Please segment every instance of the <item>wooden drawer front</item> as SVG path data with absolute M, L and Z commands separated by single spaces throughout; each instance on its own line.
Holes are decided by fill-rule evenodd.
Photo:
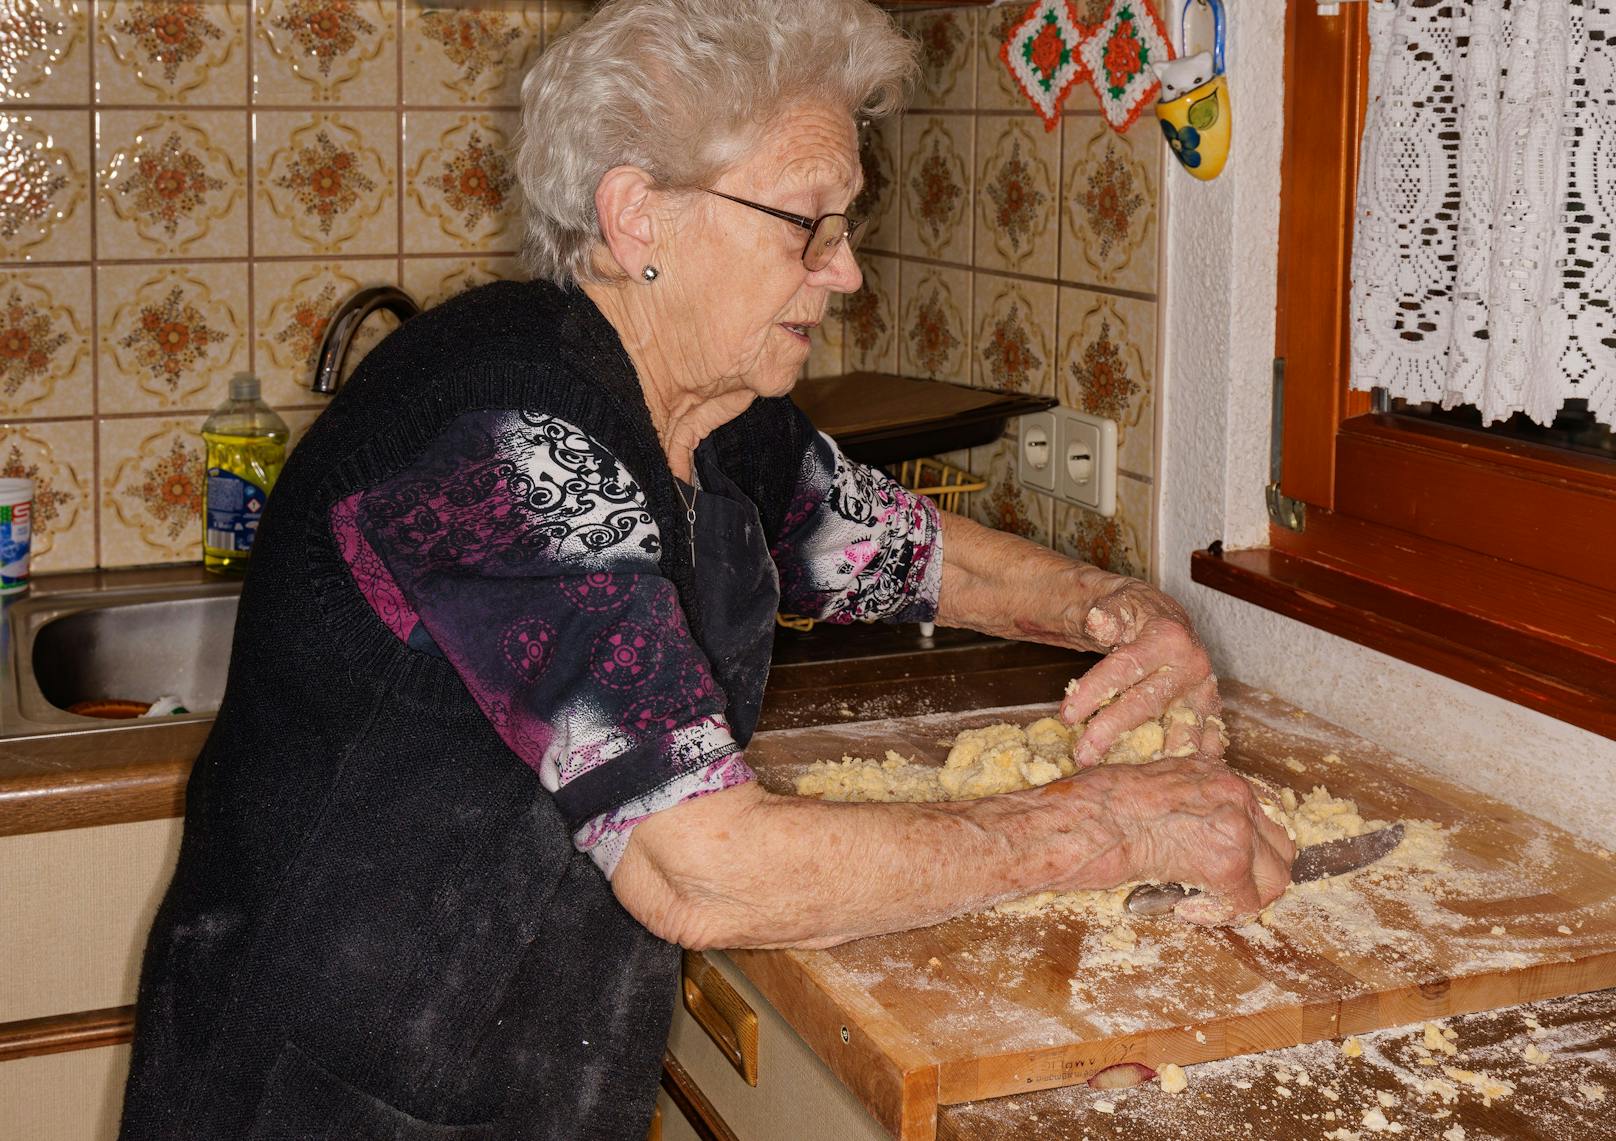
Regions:
M 0 1063 L 0 1136 L 31 1141 L 113 1141 L 117 1133 L 131 1048 L 124 1045 L 38 1056 Z
M 181 820 L 173 819 L 0 837 L 0 964 L 0 1023 L 133 1003 L 140 961 L 152 917 L 171 876 L 181 833 Z
M 757 1086 L 752 1088 L 680 1002 L 676 1007 L 668 1047 L 736 1136 L 746 1141 L 799 1141 L 807 1137 L 835 1138 L 839 1141 L 888 1141 L 889 1135 L 864 1109 L 855 1098 L 724 955 L 706 951 L 706 961 L 722 975 L 758 1017 Z M 663 1133 L 667 1141 L 688 1141 L 695 1135 L 665 1094 L 661 1096 Z

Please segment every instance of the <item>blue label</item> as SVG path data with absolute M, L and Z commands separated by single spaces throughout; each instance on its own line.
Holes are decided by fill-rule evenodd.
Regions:
M 208 471 L 206 506 L 206 547 L 227 552 L 246 552 L 251 550 L 266 497 L 265 492 L 256 485 L 225 469 L 210 467 Z
M 20 589 L 28 580 L 31 539 L 31 504 L 0 506 L 0 593 Z

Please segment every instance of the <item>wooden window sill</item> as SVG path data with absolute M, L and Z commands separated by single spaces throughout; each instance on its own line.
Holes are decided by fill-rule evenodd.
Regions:
M 1202 550 L 1191 556 L 1193 581 L 1610 738 L 1616 738 L 1616 594 L 1435 544 L 1406 535 L 1398 539 L 1408 570 L 1399 576 L 1385 573 L 1367 558 L 1352 566 L 1271 547 L 1234 551 Z M 1463 582 L 1487 603 L 1455 602 L 1454 581 Z

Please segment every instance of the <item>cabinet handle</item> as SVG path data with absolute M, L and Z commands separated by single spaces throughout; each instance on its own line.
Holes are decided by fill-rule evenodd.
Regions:
M 682 984 L 683 1002 L 686 1010 L 748 1084 L 755 1087 L 758 1082 L 758 1016 L 718 970 L 711 965 L 701 952 L 683 951 Z

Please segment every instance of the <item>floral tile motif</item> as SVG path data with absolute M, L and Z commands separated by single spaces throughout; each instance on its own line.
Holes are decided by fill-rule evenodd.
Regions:
M 585 21 L 593 12 L 596 0 L 543 0 L 544 42 L 546 47 L 564 36 Z
M 515 257 L 409 258 L 403 265 L 403 287 L 425 309 L 432 308 L 467 290 L 498 280 L 525 280 L 526 276 Z
M 315 113 L 262 112 L 257 114 L 258 164 L 256 193 L 260 208 L 255 213 L 255 247 L 260 256 L 307 254 L 393 254 L 397 246 L 396 201 L 391 139 L 397 134 L 396 116 L 387 112 Z
M 896 259 L 877 255 L 862 255 L 859 260 L 863 275 L 861 290 L 832 302 L 832 312 L 839 314 L 844 323 L 845 367 L 849 371 L 873 371 L 895 373 L 898 368 L 897 333 L 897 301 L 900 263 Z
M 972 449 L 972 471 L 988 483 L 986 490 L 972 494 L 969 504 L 969 516 L 984 526 L 1018 535 L 1044 546 L 1049 546 L 1052 535 L 1054 499 L 1039 492 L 1022 487 L 1017 480 L 1018 439 L 1007 435 L 991 445 Z
M 1152 578 L 1153 510 L 1153 486 L 1148 482 L 1125 476 L 1118 479 L 1116 515 L 1105 517 L 1071 504 L 1055 502 L 1053 547 L 1062 553 L 1111 572 L 1148 580 Z
M 904 196 L 900 244 L 900 251 L 963 264 L 969 263 L 971 254 L 972 148 L 972 119 L 967 117 L 905 116 L 903 123 L 903 156 L 901 164 Z
M 1058 237 L 1054 230 L 1058 197 L 1059 139 L 1031 118 L 984 116 L 977 119 L 977 153 L 981 156 L 978 180 L 975 264 L 983 267 L 1012 270 L 1053 279 L 1058 269 Z
M 0 261 L 84 261 L 90 259 L 89 174 L 86 158 L 90 154 L 89 113 L 76 111 L 6 112 L 0 112 Z
M 969 270 L 926 267 L 907 262 L 902 263 L 899 373 L 969 385 L 971 369 L 971 334 L 969 324 L 972 276 Z
M 77 267 L 30 269 L 0 273 L 0 416 L 34 418 L 80 415 L 91 404 L 90 331 L 77 315 L 87 308 L 83 303 L 90 290 L 90 269 Z
M 239 111 L 152 113 L 100 111 L 97 144 L 98 187 L 97 248 L 101 258 L 246 257 L 246 168 L 233 157 L 246 154 L 246 116 Z
M 99 409 L 103 413 L 210 410 L 222 397 L 228 377 L 248 367 L 247 277 L 243 263 L 205 263 L 181 267 L 103 266 L 98 271 L 97 286 L 101 319 Z
M 35 573 L 87 568 L 96 565 L 96 525 L 92 481 L 94 473 L 94 439 L 91 421 L 71 421 L 0 425 L 0 478 L 27 478 L 35 481 L 30 562 Z
M 1056 338 L 1057 289 L 1053 284 L 1015 280 L 978 273 L 974 281 L 975 338 L 972 366 L 972 383 L 978 387 L 1043 395 L 1054 393 Z
M 183 102 L 190 104 L 241 104 L 246 99 L 246 5 L 240 2 L 200 3 L 195 0 L 100 0 L 98 6 L 96 57 L 96 100 L 108 104 Z
M 899 24 L 919 44 L 921 71 L 910 105 L 913 109 L 969 109 L 972 105 L 975 88 L 975 55 L 974 51 L 976 13 L 963 9 L 946 9 L 906 15 Z
M 485 113 L 462 114 L 433 112 L 412 112 L 406 115 L 404 153 L 407 173 L 404 238 L 406 252 L 514 248 L 520 244 L 519 210 L 520 196 L 513 170 L 511 144 L 504 125 L 508 120 Z
M 403 9 L 405 65 L 403 71 L 403 98 L 410 105 L 457 105 L 464 104 L 519 105 L 521 79 L 538 54 L 543 39 L 543 19 L 538 5 L 478 8 L 423 6 L 421 0 L 405 0 Z
M 398 97 L 396 5 L 378 0 L 256 0 L 254 100 L 261 104 L 316 102 L 341 102 L 361 104 L 392 104 Z
M 1022 3 L 997 4 L 979 12 L 978 32 L 973 50 L 976 57 L 976 107 L 981 110 L 997 110 L 1032 111 L 1032 106 L 1019 89 L 1000 55 L 1001 46 L 1009 39 L 1013 28 L 1025 18 L 1027 5 Z M 1074 86 L 1064 106 L 1066 112 L 1098 110 L 1098 101 L 1089 85 L 1081 82 Z M 1097 22 L 1104 14 L 1102 0 L 1076 0 L 1080 22 Z M 1083 15 L 1085 6 L 1102 2 L 1102 16 L 1091 21 Z
M 1162 142 L 1155 124 L 1143 118 L 1124 135 L 1117 135 L 1101 118 L 1068 118 L 1063 125 L 1066 161 L 1060 272 L 1061 279 L 1155 294 L 1158 281 L 1158 200 Z
M 370 261 L 346 261 L 341 263 L 257 262 L 253 267 L 255 322 L 256 370 L 262 382 L 265 400 L 275 408 L 322 404 L 327 398 L 311 392 L 309 388 L 322 339 L 332 311 L 355 291 L 368 286 L 394 283 L 395 261 L 389 258 Z M 353 340 L 343 369 L 345 379 L 368 351 L 399 323 L 390 313 L 378 312 L 367 319 Z
M 1156 303 L 1103 295 L 1067 287 L 1060 290 L 1060 352 L 1059 395 L 1064 406 L 1118 422 L 1118 467 L 1121 472 L 1148 478 L 1154 475 L 1154 418 L 1156 358 Z
M 860 155 L 864 184 L 859 194 L 849 206 L 849 212 L 853 217 L 867 219 L 860 249 L 897 252 L 899 240 L 898 226 L 899 198 L 898 167 L 896 140 L 902 119 L 893 117 L 870 125 L 860 132 Z
M 89 0 L 53 0 L 49 3 L 29 0 L 0 7 L 0 103 L 88 104 L 90 97 L 88 61 Z
M 200 560 L 205 476 L 205 451 L 200 432 L 203 415 L 178 418 L 145 418 L 102 420 L 98 424 L 102 477 L 101 565 L 113 566 L 196 561 Z

